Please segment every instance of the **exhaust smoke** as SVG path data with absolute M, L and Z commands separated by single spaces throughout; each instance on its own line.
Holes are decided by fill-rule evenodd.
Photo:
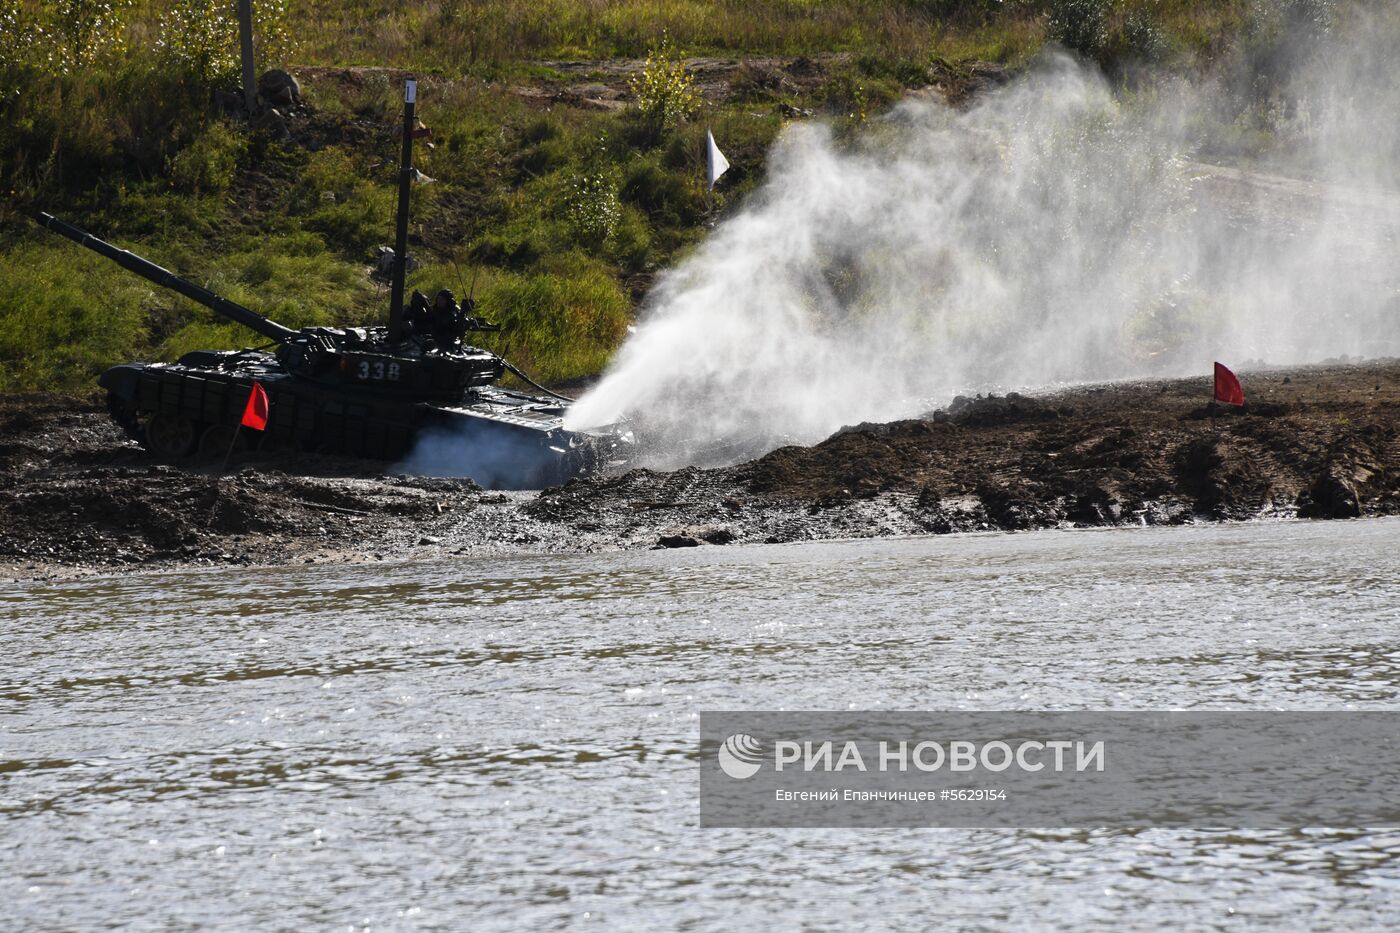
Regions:
M 488 421 L 473 421 L 464 419 L 462 423 L 425 429 L 419 433 L 409 454 L 390 470 L 411 475 L 469 478 L 485 489 L 498 490 L 539 489 L 558 482 L 555 450 L 549 447 L 551 439 L 527 430 L 514 431 Z
M 629 417 L 654 448 L 652 466 L 735 460 L 789 442 L 814 443 L 844 424 L 910 417 L 961 393 L 1151 375 L 1207 373 L 1214 358 L 1240 365 L 1302 363 L 1334 357 L 1400 355 L 1400 268 L 1400 73 L 1387 58 L 1400 35 L 1395 16 L 1362 22 L 1309 53 L 1278 94 L 1269 166 L 1264 172 L 1211 164 L 1211 154 L 1240 149 L 1239 101 L 1253 93 L 1224 81 L 1162 85 L 1119 99 L 1098 72 L 1057 53 L 1046 54 L 1031 72 L 963 110 L 910 100 L 844 142 L 824 125 L 794 124 L 775 143 L 762 189 L 653 289 L 640 324 L 600 383 L 571 409 L 566 426 L 582 428 Z

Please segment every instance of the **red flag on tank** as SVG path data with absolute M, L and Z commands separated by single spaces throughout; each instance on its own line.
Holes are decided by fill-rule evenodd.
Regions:
M 1242 387 L 1237 377 L 1231 370 L 1220 363 L 1215 361 L 1214 368 L 1214 399 L 1223 403 L 1242 407 L 1245 403 Z
M 261 385 L 255 381 L 247 401 L 240 425 L 260 431 L 265 430 L 269 413 L 269 397 Z

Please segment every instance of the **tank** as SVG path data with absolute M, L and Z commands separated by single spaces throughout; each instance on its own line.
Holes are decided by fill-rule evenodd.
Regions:
M 356 328 L 316 327 L 293 330 L 44 212 L 34 216 L 41 225 L 263 336 L 270 344 L 261 349 L 195 351 L 172 363 L 131 363 L 108 368 L 97 381 L 107 390 L 110 415 L 132 437 L 160 458 L 225 456 L 237 444 L 268 450 L 323 453 L 399 462 L 428 440 L 437 440 L 432 472 L 468 476 L 491 488 L 541 488 L 594 472 L 625 458 L 631 441 L 623 425 L 569 432 L 562 427 L 569 399 L 540 387 L 502 357 L 464 342 L 468 333 L 500 329 L 475 315 L 470 297 L 461 306 L 445 291 L 432 300 L 416 291 L 405 308 L 403 299 L 414 115 L 415 84 L 406 83 L 405 116 L 389 324 Z M 262 433 L 238 427 L 255 382 L 268 396 L 268 420 Z M 517 391 L 497 384 L 510 371 L 537 392 Z

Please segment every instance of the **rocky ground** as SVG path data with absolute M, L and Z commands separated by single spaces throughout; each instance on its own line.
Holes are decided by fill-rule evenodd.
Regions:
M 97 403 L 47 395 L 0 397 L 0 577 L 27 578 L 128 568 L 372 560 L 530 551 L 553 552 L 796 541 L 806 539 L 1281 517 L 1339 518 L 1400 513 L 1400 361 L 1244 373 L 1249 407 L 1211 422 L 1203 401 L 1210 396 L 1206 379 L 1110 384 L 1039 395 L 962 399 L 921 419 L 846 428 L 814 447 L 788 447 L 735 467 L 666 473 L 638 470 L 534 493 L 488 493 L 468 481 L 384 475 L 382 464 L 324 459 L 237 461 L 222 474 L 218 464 L 160 464 L 123 436 Z

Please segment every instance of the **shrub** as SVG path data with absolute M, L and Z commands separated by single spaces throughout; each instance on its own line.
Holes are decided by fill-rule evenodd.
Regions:
M 230 14 L 231 5 L 207 3 L 200 0 L 172 0 L 160 16 L 157 46 L 165 59 L 207 85 L 235 79 L 238 73 L 238 60 L 235 53 L 237 47 L 229 43 L 229 36 L 237 37 L 237 23 Z
M 569 161 L 571 154 L 567 140 L 551 138 L 529 146 L 521 151 L 516 161 L 517 166 L 524 177 L 539 178 L 564 165 Z
M 35 26 L 26 8 L 10 0 L 0 7 L 0 72 L 7 73 L 17 71 L 31 64 L 34 48 Z
M 861 74 L 871 78 L 890 80 L 904 87 L 919 87 L 929 83 L 929 70 L 926 64 L 907 59 L 886 57 L 881 55 L 867 54 L 856 59 L 856 67 Z
M 78 70 L 89 68 L 106 58 L 121 54 L 126 48 L 126 31 L 125 14 L 132 6 L 131 0 L 60 0 L 53 8 L 44 52 L 50 73 L 66 75 Z
M 239 32 L 233 4 L 219 0 L 170 0 L 164 7 L 159 20 L 157 46 L 164 58 L 206 86 L 233 83 L 240 81 Z M 295 49 L 295 40 L 287 23 L 289 0 L 255 0 L 253 7 L 255 36 L 259 61 L 263 67 L 286 61 Z
M 239 160 L 247 150 L 247 140 L 224 122 L 213 122 L 192 143 L 170 159 L 169 172 L 172 183 L 177 189 L 191 194 L 220 193 L 229 187 Z
M 924 10 L 940 18 L 958 18 L 966 20 L 983 20 L 1000 13 L 1004 13 L 1007 7 L 1014 5 L 1018 0 L 962 0 L 911 0 L 910 6 Z
M 481 311 L 504 327 L 497 346 L 506 356 L 541 380 L 554 381 L 595 374 L 602 370 L 624 333 L 629 320 L 629 302 L 611 276 L 589 262 L 568 262 L 558 271 L 521 275 L 505 273 L 486 285 L 481 294 Z
M 654 222 L 673 226 L 693 221 L 698 215 L 694 198 L 684 180 L 679 174 L 667 172 L 649 159 L 634 164 L 628 171 L 620 192 L 623 199 L 647 213 Z
M 1335 0 L 1254 0 L 1251 11 L 1250 26 L 1256 37 L 1280 38 L 1280 34 L 1290 34 L 1300 39 L 1313 40 L 1321 38 L 1330 32 L 1336 17 Z
M 1334 23 L 1335 12 L 1333 0 L 1254 0 L 1247 25 L 1248 44 L 1247 49 L 1253 69 L 1253 88 L 1259 102 L 1271 101 L 1266 106 L 1277 106 L 1281 100 L 1270 100 L 1282 92 L 1287 97 L 1293 96 L 1286 89 L 1301 63 L 1318 54 L 1325 48 L 1323 43 Z M 1276 115 L 1265 114 L 1265 123 L 1272 123 Z
M 389 240 L 392 235 L 395 199 L 393 190 L 366 182 L 357 183 L 349 196 L 332 204 L 324 205 L 305 220 L 304 226 L 323 235 L 329 249 L 347 256 L 364 257 L 372 247 Z
M 611 172 L 601 169 L 580 175 L 572 183 L 565 199 L 565 209 L 568 225 L 580 243 L 593 247 L 600 247 L 612 237 L 616 231 L 621 211 L 616 182 Z
M 1046 23 L 1050 37 L 1072 50 L 1089 57 L 1096 55 L 1108 41 L 1108 25 L 1111 4 L 1109 0 L 1050 0 Z
M 1138 58 L 1148 62 L 1158 62 L 1167 51 L 1167 40 L 1158 20 L 1149 11 L 1137 10 L 1129 14 L 1124 24 L 1123 37 L 1129 51 Z
M 521 131 L 521 141 L 525 144 L 537 144 L 558 138 L 561 134 L 558 122 L 552 118 L 545 115 L 531 120 Z
M 866 86 L 855 74 L 843 73 L 829 80 L 821 91 L 828 106 L 834 110 L 845 115 L 849 119 L 859 123 L 868 119 L 870 104 Z
M 5 0 L 0 5 L 0 103 L 9 100 L 41 79 L 63 77 L 89 72 L 97 65 L 116 61 L 127 48 L 127 13 L 132 7 L 132 0 L 60 0 L 56 3 L 40 5 L 37 11 L 28 5 L 14 0 Z
M 303 181 L 319 195 L 328 193 L 334 195 L 338 200 L 348 195 L 364 177 L 349 153 L 342 149 L 329 147 L 309 154 L 306 165 L 301 171 Z
M 532 231 L 513 229 L 485 234 L 474 243 L 470 251 L 471 260 L 484 264 L 498 266 L 510 269 L 524 269 L 538 262 L 544 253 L 545 248 L 542 238 L 536 237 Z
M 651 247 L 651 237 L 645 218 L 637 211 L 631 208 L 622 210 L 620 220 L 610 243 L 609 256 L 617 262 L 625 274 L 633 274 L 643 270 L 648 263 Z
M 33 67 L 50 76 L 69 75 L 118 56 L 126 49 L 127 24 L 126 15 L 132 6 L 132 0 L 65 0 L 41 6 L 38 15 L 23 3 L 7 0 L 0 8 L 0 70 L 14 70 Z
M 630 80 L 629 85 L 648 124 L 658 132 L 674 127 L 694 114 L 700 103 L 700 95 L 694 84 L 694 79 L 682 62 L 676 59 L 668 38 L 664 37 L 660 48 L 649 52 L 641 72 Z

